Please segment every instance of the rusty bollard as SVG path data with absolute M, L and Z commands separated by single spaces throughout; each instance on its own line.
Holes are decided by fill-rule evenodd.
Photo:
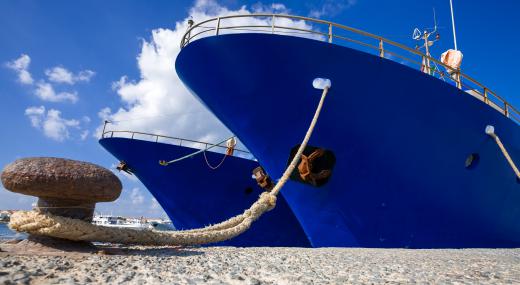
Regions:
M 122 185 L 118 177 L 109 170 L 91 163 L 59 158 L 42 157 L 19 159 L 6 166 L 2 172 L 1 177 L 2 183 L 7 190 L 18 193 L 38 197 L 37 206 L 35 210 L 45 213 L 92 222 L 96 202 L 108 202 L 116 200 L 121 193 Z M 39 243 L 51 244 L 64 243 L 61 239 L 34 237 L 29 236 L 28 240 Z

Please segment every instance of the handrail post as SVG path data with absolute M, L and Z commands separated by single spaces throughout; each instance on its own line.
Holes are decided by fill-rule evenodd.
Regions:
M 507 117 L 509 117 L 509 112 L 508 108 L 509 104 L 505 101 L 504 102 L 504 115 Z
M 460 73 L 461 74 L 460 70 L 459 68 L 456 72 L 456 77 L 457 87 L 460 89 L 462 89 L 461 77 Z
M 181 49 L 186 45 L 188 44 L 191 37 L 191 28 L 193 27 L 194 23 L 195 22 L 191 19 L 189 19 L 188 22 L 188 27 L 186 32 L 181 41 Z
M 132 132 L 131 140 L 132 139 L 134 139 L 135 132 Z
M 484 97 L 484 102 L 487 104 L 489 104 L 489 101 L 487 92 L 487 88 L 485 86 L 484 89 L 484 93 L 483 91 Z
M 159 135 L 156 135 L 156 143 L 158 143 Z
M 272 27 L 271 25 L 272 29 L 272 34 L 274 34 L 275 24 L 275 16 L 273 13 L 272 20 Z
M 383 44 L 383 40 L 384 39 L 380 38 L 379 43 L 379 49 L 380 53 L 379 56 L 383 58 L 384 58 L 384 51 Z
M 218 17 L 217 20 L 216 27 L 216 31 L 215 35 L 217 36 L 219 35 L 220 21 L 220 17 Z
M 179 146 L 183 146 L 182 145 L 183 140 L 181 138 L 179 141 Z
M 106 126 L 109 122 L 110 124 L 110 121 L 106 120 L 105 119 L 103 129 L 102 131 L 101 138 L 104 138 Z
M 329 23 L 328 30 L 328 42 L 331 43 L 332 43 L 332 23 Z

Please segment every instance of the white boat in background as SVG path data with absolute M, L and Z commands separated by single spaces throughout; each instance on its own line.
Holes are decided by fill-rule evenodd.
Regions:
M 150 225 L 143 219 L 133 218 L 127 218 L 119 216 L 103 215 L 95 215 L 92 222 L 93 224 L 103 226 L 110 227 L 129 228 L 141 230 L 146 229 L 151 229 Z
M 147 219 L 142 217 L 140 218 L 133 218 L 118 216 L 96 214 L 93 219 L 92 223 L 96 225 L 111 227 L 128 228 L 136 229 L 140 230 L 145 229 L 165 231 L 177 230 L 176 229 L 171 221 L 167 219 Z
M 10 218 L 10 213 L 7 211 L 1 211 L 0 214 L 0 222 L 9 222 Z

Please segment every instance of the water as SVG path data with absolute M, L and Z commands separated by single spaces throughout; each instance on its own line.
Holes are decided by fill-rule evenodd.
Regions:
M 15 239 L 22 239 L 26 237 L 26 235 L 12 231 L 7 225 L 7 223 L 0 223 L 0 240 Z

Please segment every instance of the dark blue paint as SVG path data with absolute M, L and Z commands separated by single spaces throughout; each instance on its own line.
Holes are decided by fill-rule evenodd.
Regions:
M 514 159 L 520 163 L 520 134 L 518 126 L 503 115 L 452 85 L 395 62 L 345 47 L 302 38 L 262 34 L 234 34 L 205 38 L 192 42 L 182 50 L 176 61 L 177 72 L 183 81 L 254 154 L 273 178 L 280 176 L 286 166 L 291 148 L 300 143 L 307 129 L 322 92 L 312 88 L 312 80 L 317 77 L 330 78 L 332 85 L 321 116 L 309 144 L 332 150 L 336 157 L 336 165 L 329 183 L 323 187 L 315 188 L 292 181 L 282 192 L 310 238 L 313 246 L 409 247 L 416 248 L 461 247 L 520 247 L 520 184 L 493 140 L 484 133 L 485 125 L 492 124 Z M 476 152 L 480 157 L 478 165 L 471 170 L 464 167 L 466 156 Z
M 172 164 L 166 167 L 159 165 L 158 160 L 178 158 L 197 151 L 196 149 L 168 144 L 124 138 L 105 138 L 100 140 L 100 144 L 118 159 L 125 161 L 160 204 L 172 221 L 178 230 L 198 228 L 223 221 L 242 212 L 255 202 L 262 191 L 256 184 L 255 180 L 251 178 L 252 170 L 258 166 L 258 162 L 233 156 L 228 157 L 220 168 L 213 170 L 207 166 L 202 154 Z M 276 208 L 266 213 L 245 233 L 228 241 L 219 243 L 219 245 L 246 246 L 288 246 L 309 247 L 310 244 L 302 228 L 283 197 L 279 196 Z M 207 151 L 208 161 L 215 164 L 222 159 L 222 154 Z M 245 193 L 248 187 L 254 190 L 250 193 Z

